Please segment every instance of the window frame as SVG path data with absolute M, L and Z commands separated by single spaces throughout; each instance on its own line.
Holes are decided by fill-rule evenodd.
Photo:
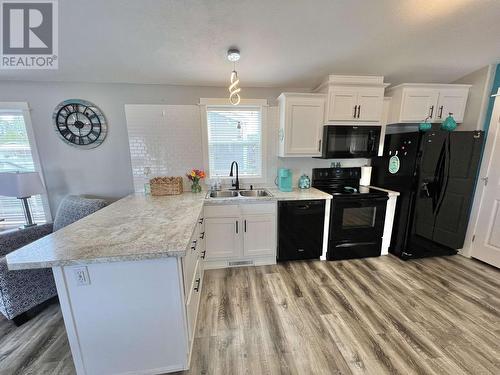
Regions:
M 33 160 L 35 171 L 39 173 L 40 177 L 45 188 L 45 194 L 40 194 L 41 198 L 45 217 L 46 223 L 52 222 L 52 216 L 48 199 L 47 190 L 43 171 L 40 159 L 30 114 L 31 110 L 27 102 L 0 102 L 0 114 L 5 113 L 20 112 L 23 117 L 29 144 Z M 6 226 L 5 228 L 0 227 L 0 231 L 12 229 L 15 228 Z M 22 211 L 21 201 L 19 201 L 19 206 Z
M 268 122 L 268 103 L 266 99 L 242 99 L 239 105 L 237 106 L 232 105 L 227 98 L 200 98 L 200 110 L 203 156 L 203 166 L 209 180 L 216 177 L 210 177 L 209 160 L 208 133 L 207 107 L 225 107 L 223 108 L 231 107 L 236 110 L 241 107 L 252 108 L 259 107 L 261 112 L 261 176 L 252 177 L 240 176 L 240 183 L 267 183 L 267 144 Z M 230 165 L 228 165 L 228 176 L 223 176 L 219 177 L 225 184 L 230 182 L 233 177 L 229 177 L 229 171 Z

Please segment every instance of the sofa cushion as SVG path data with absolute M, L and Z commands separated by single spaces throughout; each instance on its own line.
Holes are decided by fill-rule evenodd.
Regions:
M 97 199 L 85 198 L 78 196 L 67 196 L 62 201 L 57 211 L 53 226 L 53 230 L 56 231 L 93 213 L 106 206 L 106 201 L 102 199 Z

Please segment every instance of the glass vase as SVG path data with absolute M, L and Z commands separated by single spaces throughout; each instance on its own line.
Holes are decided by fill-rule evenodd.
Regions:
M 191 191 L 194 193 L 200 193 L 202 190 L 202 188 L 198 180 L 194 180 L 191 187 Z

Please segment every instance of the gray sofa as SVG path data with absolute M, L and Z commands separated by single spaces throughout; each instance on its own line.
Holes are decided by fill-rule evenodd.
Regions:
M 42 269 L 9 271 L 7 265 L 5 256 L 9 253 L 53 232 L 58 230 L 106 206 L 106 202 L 101 199 L 90 199 L 77 196 L 67 196 L 62 200 L 55 217 L 54 223 L 40 225 L 24 229 L 10 231 L 0 234 L 0 312 L 9 319 L 13 319 L 45 301 L 55 296 L 57 292 L 51 269 Z

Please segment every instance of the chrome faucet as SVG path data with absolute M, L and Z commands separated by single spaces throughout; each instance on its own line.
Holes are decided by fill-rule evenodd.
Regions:
M 233 166 L 236 165 L 236 179 L 234 183 L 232 180 L 232 186 L 233 186 L 235 190 L 239 190 L 239 179 L 238 164 L 235 160 L 231 163 L 231 167 L 229 176 L 232 177 L 233 177 Z

